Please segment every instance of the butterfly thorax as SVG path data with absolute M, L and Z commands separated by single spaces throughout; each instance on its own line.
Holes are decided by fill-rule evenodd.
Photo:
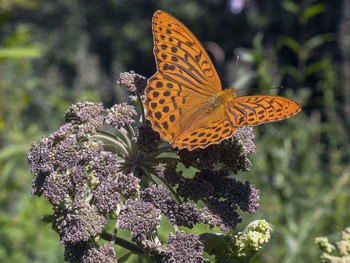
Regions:
M 234 88 L 229 88 L 231 89 L 226 89 L 222 91 L 219 92 L 210 98 L 209 102 L 209 106 L 207 112 L 205 113 L 209 114 L 212 113 L 212 112 L 225 107 L 233 101 L 237 96 L 238 90 Z

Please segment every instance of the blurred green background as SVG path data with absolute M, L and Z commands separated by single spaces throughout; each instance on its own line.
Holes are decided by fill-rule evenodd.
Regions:
M 255 128 L 257 152 L 252 158 L 252 172 L 239 175 L 241 179 L 248 180 L 261 190 L 261 206 L 256 215 L 243 215 L 242 228 L 254 219 L 265 219 L 273 224 L 274 232 L 271 240 L 252 262 L 320 262 L 320 252 L 314 243 L 314 237 L 327 236 L 331 239 L 339 238 L 339 232 L 350 224 L 350 165 L 349 129 L 350 119 L 350 1 L 278 0 L 119 0 L 93 1 L 71 0 L 50 1 L 30 0 L 0 0 L 0 232 L 0 262 L 63 262 L 63 248 L 58 246 L 59 238 L 40 218 L 52 209 L 44 199 L 30 196 L 32 176 L 26 163 L 26 150 L 43 135 L 50 134 L 63 124 L 62 115 L 70 104 L 86 100 L 103 103 L 107 108 L 126 99 L 128 95 L 115 88 L 120 72 L 132 70 L 149 78 L 156 71 L 152 50 L 151 18 L 155 10 L 162 9 L 172 14 L 188 26 L 209 52 L 225 87 L 245 88 L 239 94 L 279 94 L 295 100 L 302 105 L 302 113 L 285 121 L 262 125 Z M 236 55 L 240 57 L 234 78 Z M 267 89 L 283 85 L 285 89 Z

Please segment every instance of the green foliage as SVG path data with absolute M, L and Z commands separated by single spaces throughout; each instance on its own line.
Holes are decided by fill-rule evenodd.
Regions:
M 269 218 L 277 228 L 269 246 L 270 251 L 260 256 L 264 258 L 276 258 L 270 262 L 314 262 L 318 251 L 310 247 L 315 233 L 331 231 L 340 227 L 344 227 L 348 219 L 349 203 L 350 194 L 344 191 L 349 181 L 349 175 L 346 162 L 349 158 L 348 144 L 349 136 L 346 131 L 346 126 L 341 115 L 341 106 L 339 102 L 340 79 L 335 66 L 334 55 L 322 47 L 335 40 L 335 33 L 308 34 L 311 20 L 325 11 L 325 3 L 312 4 L 302 7 L 291 1 L 284 1 L 283 7 L 298 18 L 300 35 L 282 35 L 273 47 L 264 47 L 261 33 L 257 35 L 259 45 L 255 45 L 254 49 L 239 49 L 238 53 L 244 52 L 242 58 L 250 57 L 255 59 L 244 61 L 255 65 L 257 74 L 253 80 L 262 88 L 272 81 L 271 69 L 278 68 L 278 72 L 273 79 L 278 81 L 277 86 L 286 83 L 294 84 L 283 90 L 286 97 L 293 98 L 304 106 L 301 114 L 285 122 L 258 127 L 256 159 L 251 162 L 255 163 L 253 171 L 261 181 L 258 185 L 262 192 L 261 207 L 271 207 L 267 210 L 261 209 L 258 217 Z M 270 52 L 277 55 L 279 59 L 274 56 L 269 56 Z M 252 75 L 249 68 L 246 74 Z M 343 209 L 338 209 L 339 205 L 343 205 Z M 290 88 L 294 86 L 294 93 Z M 286 58 L 286 53 L 291 58 Z

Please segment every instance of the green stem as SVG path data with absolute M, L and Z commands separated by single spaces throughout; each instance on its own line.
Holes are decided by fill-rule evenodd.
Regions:
M 140 255 L 144 255 L 145 254 L 143 250 L 136 245 L 124 239 L 117 237 L 115 237 L 115 241 L 114 243 L 122 247 L 127 249 L 133 253 L 136 254 Z M 105 232 L 102 232 L 101 236 L 102 238 L 103 239 L 107 241 L 112 241 L 113 235 L 109 233 Z
M 142 119 L 142 124 L 145 125 L 145 113 L 141 97 L 138 91 L 136 91 L 136 94 L 140 104 Z

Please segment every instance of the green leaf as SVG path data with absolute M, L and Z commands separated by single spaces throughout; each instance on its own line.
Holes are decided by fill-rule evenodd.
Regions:
M 308 65 L 305 70 L 306 71 L 306 75 L 310 75 L 316 72 L 320 71 L 324 69 L 324 65 L 323 61 L 318 61 L 318 62 Z
M 8 48 L 0 48 L 0 59 L 17 59 L 32 58 L 36 58 L 41 56 L 41 51 L 36 47 L 10 47 Z
M 313 17 L 320 13 L 321 13 L 326 10 L 326 5 L 323 3 L 318 3 L 320 4 L 316 4 L 305 9 L 303 13 L 303 16 L 308 19 Z
M 0 152 L 0 162 L 13 158 L 17 157 L 21 157 L 26 155 L 27 145 L 19 144 L 13 144 L 15 145 L 10 145 L 1 149 Z
M 326 33 L 328 34 L 318 35 L 314 37 L 313 37 L 307 41 L 303 44 L 303 50 L 308 52 L 323 44 L 327 42 L 332 41 L 335 39 L 335 34 L 331 33 Z
M 298 15 L 298 14 L 300 10 L 299 5 L 298 5 L 295 3 L 291 1 L 286 1 L 282 2 L 282 7 L 287 11 L 293 14 Z
M 278 44 L 277 43 L 277 47 L 282 46 L 284 45 L 288 47 L 292 50 L 297 54 L 301 51 L 301 46 L 297 41 L 290 37 L 286 36 L 282 37 L 281 37 Z
M 127 261 L 130 257 L 132 254 L 132 252 L 129 252 L 127 253 L 118 259 L 118 262 L 120 263 L 127 262 Z

